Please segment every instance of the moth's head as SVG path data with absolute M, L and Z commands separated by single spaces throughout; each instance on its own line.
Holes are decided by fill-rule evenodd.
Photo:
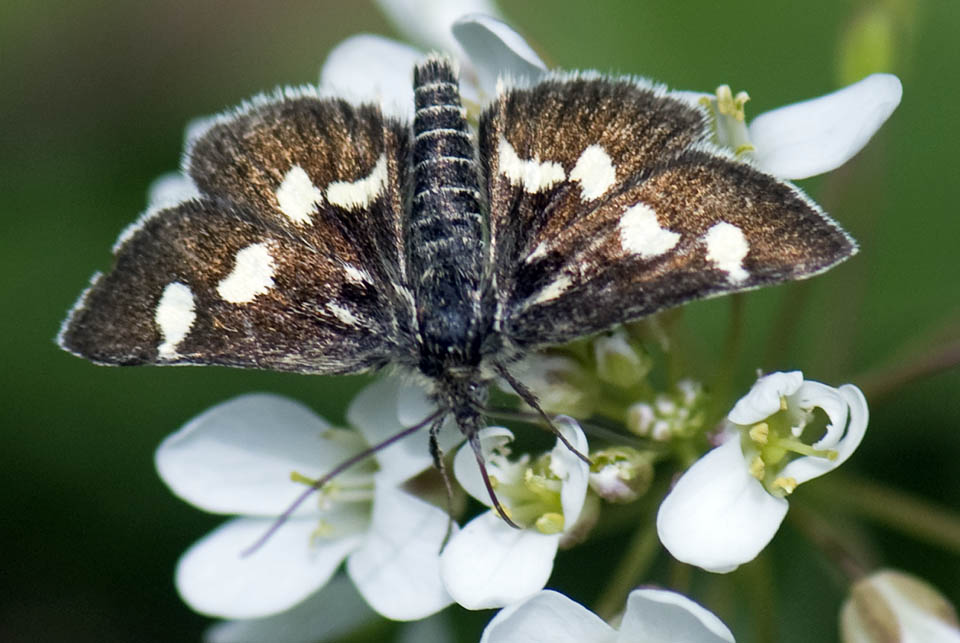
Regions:
M 469 346 L 458 345 L 441 342 L 426 342 L 421 348 L 418 370 L 424 375 L 432 379 L 472 380 L 477 379 L 480 369 L 480 356 L 479 351 L 471 350 Z

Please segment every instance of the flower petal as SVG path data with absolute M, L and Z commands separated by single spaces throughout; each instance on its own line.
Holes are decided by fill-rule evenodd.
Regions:
M 318 477 L 357 451 L 357 444 L 322 438 L 329 425 L 303 405 L 279 396 L 267 394 L 252 394 L 239 397 L 211 408 L 165 439 L 155 454 L 155 464 L 161 477 L 176 495 L 206 511 L 268 516 L 279 515 L 304 488 L 291 482 L 290 473 L 296 471 L 311 477 Z M 313 511 L 306 503 L 300 512 Z
M 495 3 L 489 0 L 377 0 L 378 5 L 399 33 L 406 39 L 411 41 L 425 49 L 435 49 L 440 51 L 459 55 L 460 50 L 451 33 L 451 27 L 457 19 L 466 14 L 475 13 L 498 15 L 499 13 Z
M 524 601 L 504 608 L 490 621 L 484 630 L 480 643 L 528 643 L 532 641 L 548 641 L 552 643 L 602 643 L 615 641 L 615 631 L 596 615 L 578 603 L 555 591 L 544 590 Z
M 268 617 L 227 621 L 216 624 L 206 631 L 204 639 L 207 643 L 250 643 L 254 641 L 268 641 L 272 643 L 321 643 L 325 641 L 338 641 L 350 633 L 369 623 L 374 622 L 378 617 L 362 599 L 346 575 L 336 575 L 325 587 L 291 609 Z
M 579 518 L 584 504 L 589 483 L 589 465 L 569 449 L 559 439 L 551 454 L 551 471 L 563 481 L 561 489 L 561 505 L 563 510 L 565 530 L 573 527 Z M 584 433 L 576 421 L 568 416 L 558 416 L 555 421 L 555 425 L 571 445 L 584 455 L 589 453 L 588 444 Z
M 488 15 L 478 14 L 471 14 L 458 19 L 452 26 L 453 35 L 465 52 L 477 75 L 481 90 L 489 97 L 495 96 L 497 79 L 503 77 L 535 81 L 541 77 L 546 70 L 546 65 L 522 37 L 506 23 Z
M 774 372 L 759 378 L 753 385 L 747 395 L 738 400 L 728 415 L 729 421 L 742 426 L 748 426 L 766 419 L 780 410 L 781 396 L 789 396 L 796 392 L 803 383 L 803 376 L 801 370 L 791 372 Z
M 426 392 L 423 387 L 404 378 L 397 392 L 397 416 L 402 426 L 411 426 L 421 422 L 437 410 L 437 405 Z M 452 415 L 448 414 L 445 422 L 438 435 L 438 441 L 441 451 L 445 452 L 453 449 L 463 440 L 463 436 L 456 424 Z
M 783 470 L 781 476 L 794 478 L 799 484 L 829 472 L 847 460 L 858 447 L 864 437 L 869 419 L 869 412 L 865 398 L 859 388 L 851 384 L 846 384 L 837 389 L 838 393 L 843 399 L 849 410 L 848 419 L 843 437 L 829 447 L 837 450 L 837 457 L 833 461 L 826 458 L 803 457 L 790 462 Z M 822 448 L 818 442 L 815 448 Z
M 454 475 L 457 481 L 465 491 L 477 500 L 487 506 L 492 506 L 491 500 L 484 484 L 474 452 L 470 445 L 465 443 L 457 452 L 454 458 Z M 491 453 L 496 449 L 513 441 L 514 435 L 510 430 L 503 427 L 486 427 L 479 432 L 478 436 L 485 458 L 489 463 Z
M 148 210 L 171 207 L 200 196 L 198 189 L 191 178 L 180 172 L 170 172 L 160 176 L 152 182 L 148 189 Z
M 398 398 L 405 395 L 406 386 L 400 378 L 384 377 L 373 382 L 354 397 L 347 411 L 348 423 L 361 432 L 369 445 L 377 444 L 397 434 L 409 426 L 398 419 Z M 380 474 L 396 483 L 406 480 L 432 465 L 432 459 L 429 453 L 427 430 L 416 432 L 377 452 L 375 456 L 380 468 Z M 417 420 L 422 421 L 433 409 Z
M 837 389 L 822 383 L 808 380 L 803 382 L 800 388 L 789 399 L 787 404 L 791 407 L 795 406 L 805 414 L 815 408 L 820 408 L 828 417 L 828 421 L 824 435 L 817 440 L 813 446 L 818 449 L 831 448 L 842 438 L 848 422 L 848 405 Z
M 213 616 L 238 619 L 258 618 L 284 611 L 299 603 L 326 583 L 345 556 L 361 543 L 362 536 L 354 532 L 337 539 L 310 539 L 318 524 L 314 519 L 291 519 L 254 552 L 244 557 L 243 552 L 259 539 L 272 524 L 272 520 L 243 518 L 229 521 L 196 543 L 181 557 L 176 570 L 176 585 L 183 599 L 196 611 Z
M 955 608 L 936 588 L 921 579 L 893 569 L 884 569 L 873 573 L 855 582 L 841 610 L 841 640 L 845 642 L 856 642 L 895 641 L 903 643 L 960 643 L 960 629 Z
M 738 437 L 734 435 L 722 445 L 709 452 L 686 471 L 659 507 L 656 526 L 661 542 L 676 559 L 714 572 L 725 573 L 754 558 L 769 543 L 785 516 L 788 506 L 788 501 L 769 495 L 758 480 L 749 475 Z
M 385 114 L 411 121 L 414 115 L 413 74 L 414 65 L 424 56 L 417 49 L 393 40 L 371 34 L 359 34 L 342 41 L 328 55 L 321 69 L 320 84 L 323 92 L 343 97 L 354 103 L 372 103 L 380 105 Z
M 858 82 L 828 95 L 783 107 L 760 115 L 749 124 L 749 136 L 756 149 L 754 157 L 760 168 L 777 176 L 790 179 L 801 179 L 835 169 L 858 153 L 899 105 L 902 95 L 902 87 L 898 78 L 890 74 L 874 74 Z
M 638 641 L 682 641 L 686 643 L 734 643 L 734 637 L 724 623 L 710 611 L 683 595 L 672 591 L 653 589 L 639 589 L 630 592 L 618 636 L 617 641 L 621 643 L 630 643 Z
M 450 519 L 444 511 L 377 479 L 372 522 L 365 543 L 348 558 L 348 571 L 362 595 L 377 612 L 393 620 L 414 620 L 423 618 L 444 608 L 452 602 L 441 581 L 439 557 Z
M 450 540 L 441 557 L 441 572 L 446 588 L 455 601 L 467 609 L 482 609 L 500 607 L 523 599 L 542 589 L 551 574 L 560 535 L 544 535 L 532 529 L 516 529 L 507 525 L 491 510 L 475 518 Z

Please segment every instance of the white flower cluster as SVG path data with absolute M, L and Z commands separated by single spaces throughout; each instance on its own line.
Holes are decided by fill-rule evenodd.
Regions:
M 339 475 L 303 504 L 255 551 L 245 553 L 312 482 L 343 461 L 428 416 L 433 408 L 420 389 L 381 379 L 358 394 L 347 413 L 350 430 L 335 429 L 297 402 L 266 394 L 244 396 L 214 407 L 165 440 L 155 456 L 159 474 L 177 495 L 207 512 L 237 515 L 189 549 L 178 564 L 175 582 L 184 600 L 200 613 L 226 619 L 207 633 L 213 642 L 329 640 L 380 614 L 394 620 L 421 620 L 455 602 L 469 609 L 504 607 L 483 632 L 483 642 L 558 641 L 659 641 L 664 640 L 733 641 L 730 631 L 713 615 L 679 593 L 643 588 L 630 593 L 618 630 L 561 594 L 545 590 L 558 549 L 583 538 L 596 516 L 589 503 L 633 501 L 653 476 L 650 462 L 633 454 L 598 452 L 599 468 L 594 471 L 561 443 L 538 457 L 511 455 L 512 432 L 498 426 L 485 429 L 479 437 L 498 499 L 521 530 L 509 526 L 491 509 L 458 528 L 444 510 L 409 489 L 409 480 L 432 466 L 424 435 L 413 434 L 377 452 L 374 458 Z M 857 387 L 829 388 L 793 372 L 763 376 L 728 415 L 720 444 L 688 469 L 661 505 L 656 523 L 661 541 L 677 559 L 714 571 L 728 571 L 755 557 L 774 535 L 787 510 L 786 496 L 799 484 L 827 472 L 847 459 L 862 439 L 867 423 L 867 406 Z M 495 94 L 498 78 L 536 78 L 547 66 L 517 33 L 495 17 L 497 8 L 485 1 L 380 0 L 384 10 L 423 50 L 371 34 L 351 37 L 333 50 L 321 69 L 320 90 L 360 101 L 375 101 L 391 114 L 412 117 L 411 70 L 427 49 L 438 48 L 458 55 L 466 104 L 478 106 Z M 860 150 L 900 102 L 900 83 L 894 76 L 879 73 L 838 92 L 762 114 L 747 124 L 742 108 L 747 96 L 721 88 L 716 95 L 676 93 L 708 104 L 714 113 L 717 140 L 734 148 L 761 169 L 784 178 L 801 178 L 836 168 Z M 630 409 L 635 433 L 666 441 L 688 424 L 702 391 L 686 383 L 676 393 Z M 617 334 L 597 345 L 597 361 L 616 379 L 645 371 Z M 491 503 L 470 448 L 458 451 L 452 471 L 458 485 L 483 504 Z M 150 200 L 155 207 L 196 190 L 183 176 L 173 176 L 156 183 Z M 575 420 L 560 417 L 556 426 L 580 453 L 590 453 L 585 434 Z M 578 410 L 576 385 L 555 399 L 544 398 L 544 406 Z M 556 390 L 558 365 L 540 361 L 544 389 Z M 441 432 L 442 446 L 450 448 L 459 435 L 452 425 Z M 335 574 L 345 560 L 348 580 Z
M 283 611 L 294 621 L 312 618 L 312 612 L 300 606 L 325 586 L 345 558 L 347 573 L 366 603 L 381 615 L 397 620 L 422 619 L 454 602 L 472 610 L 513 605 L 492 622 L 488 641 L 509 641 L 503 622 L 517 623 L 546 604 L 563 603 L 585 623 L 598 619 L 553 593 L 537 594 L 549 580 L 558 548 L 578 531 L 592 476 L 587 465 L 558 440 L 553 449 L 539 458 L 510 458 L 511 431 L 496 427 L 483 430 L 480 437 L 490 476 L 503 507 L 521 529 L 508 526 L 493 509 L 476 516 L 444 543 L 449 518 L 441 509 L 404 490 L 403 483 L 431 465 L 422 435 L 414 434 L 382 450 L 364 467 L 343 473 L 297 511 L 256 551 L 243 555 L 302 491 L 302 481 L 310 481 L 358 452 L 397 433 L 431 410 L 421 391 L 384 378 L 357 395 L 347 414 L 354 431 L 337 430 L 296 402 L 273 395 L 247 395 L 214 407 L 165 440 L 155 456 L 159 473 L 176 494 L 208 512 L 240 514 L 194 545 L 180 560 L 176 584 L 187 603 L 204 614 L 245 621 L 219 627 L 219 633 L 261 626 L 250 619 L 274 622 Z M 868 412 L 861 393 L 852 384 L 834 389 L 792 373 L 775 373 L 761 378 L 728 415 L 725 441 L 687 471 L 661 505 L 657 525 L 662 542 L 677 559 L 717 572 L 729 571 L 755 557 L 774 535 L 787 510 L 786 490 L 835 468 L 850 456 L 864 435 Z M 489 507 L 490 502 L 471 448 L 460 448 L 454 460 L 454 478 L 471 495 Z M 576 421 L 560 417 L 556 424 L 577 451 L 589 453 L 587 439 Z M 812 444 L 803 443 L 808 425 L 817 425 L 819 408 L 829 421 Z M 759 439 L 776 454 L 758 477 L 756 459 L 770 458 L 762 447 L 743 447 Z M 634 594 L 629 605 L 651 599 L 649 594 Z M 790 479 L 792 484 L 766 485 L 764 481 Z M 768 427 L 761 440 L 756 427 Z

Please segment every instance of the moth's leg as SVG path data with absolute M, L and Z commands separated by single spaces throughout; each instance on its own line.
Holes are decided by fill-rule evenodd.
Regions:
M 494 508 L 503 520 L 509 525 L 520 530 L 522 528 L 510 518 L 507 512 L 501 504 L 494 490 L 485 465 L 485 461 L 477 432 L 473 432 L 468 438 L 469 443 L 475 455 L 480 470 L 481 476 Z
M 447 530 L 441 545 L 441 550 L 445 547 L 452 533 L 453 523 L 454 504 L 453 489 L 449 474 L 445 464 L 443 451 L 439 444 L 438 438 L 438 434 L 444 423 L 445 416 L 441 416 L 434 421 L 429 430 L 429 451 L 433 460 L 434 467 L 438 470 L 444 482 L 446 494 L 446 505 L 448 517 Z
M 557 428 L 550 417 L 542 408 L 532 391 L 521 382 L 511 375 L 507 369 L 503 364 L 496 363 L 495 367 L 499 375 L 504 378 L 514 391 L 520 396 L 523 401 L 535 410 L 545 421 L 550 429 L 565 446 L 568 449 L 588 465 L 592 465 L 591 461 L 587 455 L 582 453 L 575 448 Z

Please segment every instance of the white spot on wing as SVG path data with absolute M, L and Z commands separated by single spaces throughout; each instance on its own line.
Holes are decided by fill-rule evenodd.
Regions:
M 365 177 L 352 182 L 340 181 L 331 183 L 327 189 L 327 199 L 332 203 L 349 210 L 365 208 L 377 198 L 385 188 L 388 176 L 387 161 L 385 154 L 381 154 L 370 174 Z
M 561 276 L 547 285 L 538 292 L 535 297 L 530 300 L 530 304 L 536 304 L 555 299 L 571 286 L 573 282 L 569 276 L 565 275 Z
M 286 174 L 280 186 L 276 192 L 276 198 L 282 213 L 288 217 L 293 223 L 300 225 L 310 223 L 311 215 L 317 211 L 317 205 L 323 202 L 323 192 L 314 185 L 304 169 L 298 165 L 294 165 Z
M 535 249 L 523 260 L 526 262 L 531 262 L 536 260 L 546 255 L 548 250 L 548 245 L 546 241 L 542 241 L 544 242 L 539 243 Z
M 548 189 L 557 183 L 565 179 L 565 174 L 561 165 L 555 162 L 549 161 L 540 162 L 538 158 L 528 160 L 520 159 L 515 150 L 505 137 L 501 136 L 498 143 L 499 172 L 507 178 L 513 186 L 521 186 L 527 193 L 536 193 Z
M 218 294 L 226 301 L 237 304 L 250 302 L 256 297 L 267 292 L 274 286 L 273 277 L 275 273 L 276 266 L 265 241 L 250 245 L 238 251 L 236 255 L 234 268 L 230 274 L 218 283 L 217 290 Z
M 641 202 L 624 211 L 618 226 L 620 235 L 621 246 L 625 251 L 636 254 L 645 259 L 654 258 L 671 250 L 680 241 L 680 234 L 662 228 L 653 209 Z
M 594 144 L 587 147 L 582 153 L 570 174 L 570 179 L 579 182 L 581 186 L 581 201 L 588 201 L 598 198 L 608 191 L 616 182 L 616 169 L 611 159 L 602 146 Z
M 345 325 L 353 327 L 354 326 L 358 326 L 360 321 L 358 317 L 352 313 L 349 309 L 338 304 L 331 302 L 326 305 L 326 309 Z
M 371 276 L 367 271 L 358 268 L 350 264 L 343 264 L 343 270 L 347 279 L 357 283 L 362 283 L 373 284 L 373 280 Z
M 743 268 L 742 263 L 749 251 L 749 245 L 741 229 L 735 225 L 725 222 L 720 222 L 711 227 L 706 233 L 702 239 L 707 248 L 707 259 L 713 263 L 717 268 L 727 273 L 730 281 L 736 283 L 744 281 L 750 274 Z
M 154 319 L 164 340 L 158 347 L 158 351 L 160 359 L 173 359 L 177 357 L 176 347 L 187 335 L 196 318 L 194 298 L 190 288 L 183 283 L 174 281 L 168 284 L 164 290 L 155 311 Z

